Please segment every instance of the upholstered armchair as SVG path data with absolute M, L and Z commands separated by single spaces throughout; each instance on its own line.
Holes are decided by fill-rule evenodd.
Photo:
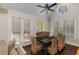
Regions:
M 32 42 L 31 49 L 32 53 L 36 54 L 36 53 L 42 49 L 42 45 L 38 42 L 37 41 L 35 37 L 32 37 Z
M 27 54 L 25 50 L 23 49 L 21 45 L 17 45 L 19 46 L 16 48 L 13 47 L 13 44 L 11 44 L 11 40 L 8 44 L 5 40 L 0 40 L 0 55 L 23 55 Z M 17 49 L 17 50 L 16 51 L 16 49 Z
M 9 55 L 26 55 L 27 53 L 23 48 L 22 46 L 18 44 L 16 48 L 12 48 L 12 49 L 9 53 Z
M 60 33 L 59 33 L 57 38 L 58 40 L 58 51 L 60 51 L 64 48 L 65 44 L 65 38 L 64 34 Z
M 76 52 L 76 55 L 79 55 L 79 47 Z
M 13 40 L 9 40 L 8 47 L 8 54 L 11 55 L 26 55 L 27 53 L 23 48 L 20 43 L 17 43 L 16 45 L 16 40 L 14 38 Z
M 8 55 L 8 45 L 5 40 L 0 40 L 0 55 Z
M 48 53 L 52 55 L 56 54 L 57 52 L 57 38 L 53 37 L 52 36 L 52 41 L 50 46 L 48 48 Z

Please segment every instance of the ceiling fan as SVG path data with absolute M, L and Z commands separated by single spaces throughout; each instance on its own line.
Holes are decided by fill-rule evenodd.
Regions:
M 50 5 L 47 3 L 46 2 L 45 6 L 37 5 L 37 7 L 45 8 L 40 12 L 40 13 L 44 12 L 45 10 L 47 15 L 48 14 L 48 10 L 53 12 L 55 11 L 50 8 L 54 6 L 58 4 L 56 3 L 54 3 Z

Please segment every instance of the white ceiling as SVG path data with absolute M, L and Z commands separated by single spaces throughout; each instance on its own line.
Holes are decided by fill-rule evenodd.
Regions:
M 40 13 L 41 10 L 42 12 L 43 8 L 37 7 L 37 5 L 41 5 L 44 6 L 46 4 L 44 3 L 4 3 L 0 5 L 4 6 L 10 9 L 11 9 L 22 12 L 30 14 L 36 15 L 44 17 L 48 17 L 51 13 L 54 14 L 52 13 L 54 12 L 49 12 L 49 15 L 46 15 L 46 12 Z M 52 8 L 53 9 L 55 9 L 56 6 Z

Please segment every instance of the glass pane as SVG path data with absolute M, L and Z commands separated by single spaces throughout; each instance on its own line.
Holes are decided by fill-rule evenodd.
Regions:
M 63 21 L 57 21 L 54 25 L 54 32 L 56 36 L 58 33 L 64 33 L 66 37 L 66 39 L 74 39 L 74 20 L 67 20 Z
M 64 21 L 59 21 L 58 24 L 58 33 L 64 33 Z
M 45 21 L 37 21 L 37 32 L 48 31 L 48 23 Z
M 13 37 L 18 43 L 20 40 L 20 18 L 18 17 L 12 17 L 12 31 Z
M 42 21 L 37 21 L 37 32 L 41 32 L 42 30 Z
M 30 21 L 28 19 L 24 19 L 24 41 L 29 41 L 30 39 Z
M 71 21 L 66 21 L 65 24 L 65 32 L 66 38 L 74 39 L 74 20 L 69 20 Z
M 45 21 L 43 21 L 42 24 L 42 31 L 47 31 L 48 29 L 48 23 Z

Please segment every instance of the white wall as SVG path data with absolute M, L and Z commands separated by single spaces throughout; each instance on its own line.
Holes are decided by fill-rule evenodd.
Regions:
M 0 40 L 3 40 L 8 41 L 8 10 L 4 8 L 1 8 L 0 6 Z
M 76 3 L 72 4 L 64 4 L 68 6 L 68 8 L 69 8 L 67 13 L 63 16 L 61 16 L 57 15 L 57 12 L 53 13 L 53 16 L 51 18 L 51 22 L 50 20 L 51 26 L 50 31 L 52 34 L 53 36 L 54 32 L 53 29 L 54 31 L 54 27 L 53 27 L 56 20 L 62 21 L 63 20 L 73 20 L 74 18 L 75 22 L 75 39 L 73 40 L 69 40 L 69 38 L 66 42 L 73 45 L 78 46 L 79 46 L 79 4 L 74 4 Z

